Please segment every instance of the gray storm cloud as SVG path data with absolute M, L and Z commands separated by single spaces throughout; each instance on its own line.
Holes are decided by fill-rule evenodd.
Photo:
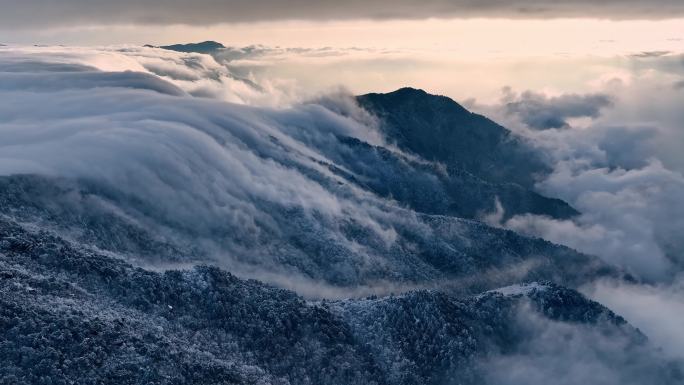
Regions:
M 295 0 L 286 2 L 273 0 L 224 0 L 171 1 L 157 0 L 64 0 L 60 1 L 32 0 L 15 1 L 2 0 L 1 5 L 0 22 L 6 28 L 30 28 L 50 26 L 98 25 L 103 24 L 187 24 L 202 25 L 227 22 L 237 22 L 289 20 L 398 19 L 413 19 L 437 17 L 457 17 L 461 18 L 484 17 L 523 18 L 578 17 L 618 19 L 660 19 L 684 16 L 684 4 L 676 0 L 647 1 L 643 0 L 612 0 L 599 2 L 587 0 L 523 0 L 517 1 L 491 0 L 487 1 L 471 0 L 438 0 L 414 1 L 410 0 L 332 1 Z

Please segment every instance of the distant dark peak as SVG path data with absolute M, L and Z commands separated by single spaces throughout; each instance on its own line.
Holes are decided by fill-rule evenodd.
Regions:
M 213 41 L 206 41 L 198 43 L 178 44 L 165 46 L 161 46 L 160 48 L 181 52 L 208 53 L 227 48 L 223 44 Z

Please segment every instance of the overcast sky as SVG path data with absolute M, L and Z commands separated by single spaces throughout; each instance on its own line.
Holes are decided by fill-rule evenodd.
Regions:
M 182 24 L 203 25 L 230 22 L 276 21 L 285 20 L 311 20 L 316 21 L 362 19 L 399 19 L 495 17 L 500 18 L 551 18 L 555 17 L 621 19 L 657 19 L 676 18 L 684 15 L 684 3 L 680 0 L 522 0 L 357 0 L 195 0 L 191 1 L 175 0 L 2 0 L 1 5 L 0 22 L 4 27 L 29 28 L 52 26 L 95 25 L 104 24 Z
M 516 1 L 498 0 L 288 0 L 0 0 L 0 43 L 89 45 L 112 44 L 163 44 L 207 40 L 216 40 L 231 45 L 259 44 L 304 47 L 367 47 L 391 49 L 453 50 L 465 55 L 500 52 L 506 54 L 606 53 L 610 54 L 643 50 L 677 50 L 684 37 L 684 0 L 520 0 Z

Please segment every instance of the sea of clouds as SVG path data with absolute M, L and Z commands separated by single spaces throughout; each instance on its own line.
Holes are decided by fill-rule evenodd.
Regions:
M 339 270 L 361 265 L 371 271 L 385 271 L 392 262 L 375 256 L 369 247 L 339 235 L 351 219 L 382 247 L 391 247 L 398 237 L 395 228 L 398 224 L 430 230 L 410 212 L 344 182 L 328 167 L 336 162 L 330 158 L 337 135 L 355 137 L 371 144 L 389 146 L 376 128 L 374 118 L 358 107 L 344 90 L 305 98 L 289 80 L 256 78 L 248 69 L 248 59 L 242 58 L 242 71 L 232 71 L 215 57 L 139 47 L 73 48 L 63 47 L 0 47 L 0 175 L 41 174 L 58 177 L 95 179 L 153 202 L 153 213 L 142 217 L 164 224 L 164 235 L 197 234 L 197 241 L 233 255 L 257 252 L 260 258 L 272 258 L 283 245 L 264 241 L 283 231 L 284 218 L 269 212 L 269 207 L 291 208 L 296 217 L 315 217 L 319 227 L 309 229 L 312 235 L 353 251 L 354 265 L 338 260 Z M 543 194 L 564 199 L 583 214 L 569 221 L 525 214 L 502 221 L 505 206 L 483 218 L 487 223 L 556 242 L 596 256 L 634 275 L 634 282 L 598 281 L 583 288 L 584 293 L 606 305 L 640 328 L 672 358 L 684 358 L 684 345 L 678 320 L 684 318 L 684 161 L 680 148 L 684 141 L 684 60 L 680 55 L 668 54 L 656 57 L 635 57 L 633 71 L 603 78 L 583 94 L 561 94 L 505 89 L 500 104 L 480 104 L 470 100 L 468 106 L 489 116 L 526 138 L 545 155 L 554 172 L 540 180 L 536 188 Z M 562 325 L 543 324 L 547 332 L 531 342 L 527 355 L 498 358 L 492 377 L 519 368 L 505 383 L 518 383 L 529 376 L 523 368 L 548 367 L 548 373 L 539 373 L 539 384 L 558 375 L 563 359 L 587 358 L 585 347 L 591 336 Z M 287 287 L 334 297 L 350 295 L 294 274 L 262 270 L 245 274 Z M 629 363 L 598 364 L 582 359 L 573 374 L 595 368 L 606 375 L 604 383 L 622 383 L 613 371 Z M 557 334 L 563 334 L 577 343 L 559 357 Z M 242 243 L 212 245 L 209 238 L 228 234 Z M 622 349 L 619 341 L 600 347 L 588 356 Z M 234 270 L 248 270 L 243 259 L 233 258 L 226 266 Z M 581 377 L 566 376 L 568 384 L 582 383 Z

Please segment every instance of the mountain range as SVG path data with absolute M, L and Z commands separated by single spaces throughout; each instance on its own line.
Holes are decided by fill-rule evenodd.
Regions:
M 563 220 L 580 214 L 566 202 L 536 193 L 534 184 L 551 170 L 531 144 L 486 117 L 472 113 L 451 99 L 411 88 L 354 97 L 352 111 L 321 101 L 278 111 L 230 104 L 188 96 L 157 79 L 109 76 L 105 86 L 92 69 L 75 68 L 67 74 L 56 69 L 50 76 L 81 80 L 78 88 L 59 94 L 54 83 L 36 83 L 37 94 L 50 104 L 65 99 L 92 115 L 69 118 L 65 109 L 42 110 L 35 118 L 57 123 L 45 126 L 43 121 L 0 119 L 0 126 L 11 120 L 24 133 L 50 131 L 49 140 L 35 148 L 0 149 L 0 159 L 23 156 L 50 166 L 51 172 L 4 172 L 0 178 L 0 384 L 25 384 L 516 384 L 528 378 L 524 370 L 555 367 L 571 361 L 604 375 L 596 384 L 676 384 L 684 380 L 681 363 L 664 358 L 643 333 L 617 314 L 577 292 L 581 286 L 600 278 L 635 279 L 594 256 L 483 223 L 482 217 L 502 206 L 507 216 L 530 213 Z M 174 51 L 210 53 L 225 47 L 210 43 L 162 47 Z M 49 143 L 65 128 L 77 138 L 53 151 Z M 102 141 L 92 133 L 93 125 L 109 125 Z M 25 144 L 36 138 L 30 135 L 19 140 L 9 136 L 0 139 Z

